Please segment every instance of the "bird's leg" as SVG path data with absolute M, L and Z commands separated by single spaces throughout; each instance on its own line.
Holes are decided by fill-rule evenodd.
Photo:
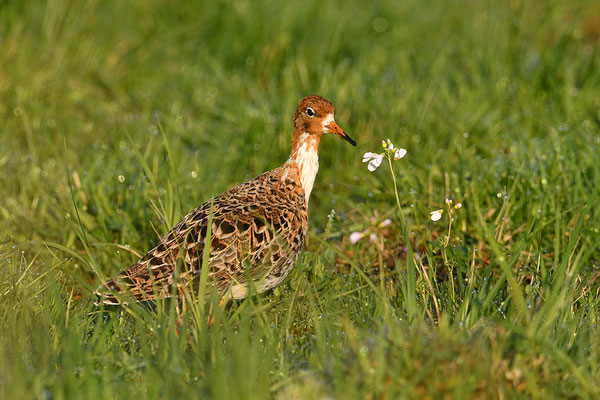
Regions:
M 178 332 L 179 327 L 182 326 L 183 322 L 183 316 L 184 314 L 187 310 L 186 300 L 186 296 L 182 288 L 178 288 L 178 297 L 175 299 L 176 303 L 176 328 Z
M 215 320 L 212 308 L 212 303 L 208 311 L 208 326 L 211 327 L 214 325 Z
M 212 327 L 215 321 L 214 316 L 212 309 L 212 304 L 209 309 L 209 316 L 208 323 L 209 327 Z M 226 296 L 222 296 L 217 306 L 218 307 L 220 308 L 221 307 L 227 302 L 227 300 Z

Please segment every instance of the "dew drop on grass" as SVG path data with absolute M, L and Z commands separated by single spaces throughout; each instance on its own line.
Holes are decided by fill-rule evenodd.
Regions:
M 377 17 L 379 18 L 375 18 L 372 24 L 374 32 L 382 33 L 384 32 L 388 29 L 389 25 L 389 24 L 388 20 L 382 17 Z

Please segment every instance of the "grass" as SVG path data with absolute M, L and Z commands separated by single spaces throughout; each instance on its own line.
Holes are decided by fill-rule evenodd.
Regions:
M 599 250 L 600 130 L 599 4 L 587 1 L 507 2 L 484 1 L 326 2 L 224 1 L 207 3 L 64 1 L 5 1 L 0 9 L 0 135 L 0 393 L 3 398 L 444 398 L 597 398 L 600 394 L 600 254 Z M 163 303 L 153 312 L 134 306 L 101 314 L 93 305 L 92 292 L 100 282 L 132 264 L 185 213 L 214 195 L 279 164 L 288 157 L 292 114 L 300 97 L 318 92 L 337 104 L 336 121 L 359 143 L 356 149 L 332 136 L 322 140 L 320 170 L 310 202 L 310 223 L 306 250 L 285 282 L 270 292 L 218 308 L 209 301 L 215 323 L 208 328 L 206 312 L 198 305 L 176 332 L 173 303 Z M 409 243 L 405 239 L 389 171 L 384 166 L 371 174 L 360 160 L 365 151 L 381 151 L 380 141 L 387 138 L 408 150 L 406 158 L 393 164 Z M 444 207 L 445 197 L 460 203 L 447 239 L 448 215 L 433 223 L 428 213 Z M 351 244 L 351 231 L 377 235 Z M 388 217 L 390 226 L 377 226 Z

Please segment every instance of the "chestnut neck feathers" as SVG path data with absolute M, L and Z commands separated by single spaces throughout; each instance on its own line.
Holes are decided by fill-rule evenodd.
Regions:
M 319 166 L 318 159 L 318 154 L 320 141 L 323 134 L 329 132 L 325 124 L 332 123 L 335 110 L 333 104 L 322 97 L 313 95 L 304 98 L 300 102 L 294 116 L 294 128 L 292 138 L 290 157 L 283 168 L 293 168 L 298 175 L 304 192 L 307 206 Z

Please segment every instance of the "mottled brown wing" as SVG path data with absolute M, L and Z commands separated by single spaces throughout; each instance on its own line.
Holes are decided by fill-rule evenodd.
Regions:
M 244 207 L 216 218 L 213 227 L 215 234 L 211 243 L 211 251 L 209 277 L 214 277 L 221 293 L 230 286 L 238 286 L 237 290 L 232 296 L 236 298 L 245 297 L 247 283 L 250 278 L 259 293 L 273 286 L 273 282 L 280 282 L 289 271 L 302 247 L 304 240 L 305 231 L 301 216 L 293 213 L 277 202 L 271 202 L 268 207 L 259 206 L 251 209 Z M 231 236 L 227 236 L 230 231 L 235 232 Z
M 130 297 L 139 302 L 172 296 L 174 278 L 176 267 L 181 267 L 181 256 L 194 236 L 195 227 L 199 227 L 203 224 L 202 211 L 203 205 L 189 214 L 162 238 L 160 242 L 135 264 L 109 281 L 96 293 L 100 298 L 98 302 L 114 305 L 122 303 L 116 294 L 126 297 Z M 197 243 L 200 253 L 203 249 L 203 243 Z
M 213 199 L 213 218 L 208 276 L 210 282 L 216 282 L 218 289 L 221 293 L 231 286 L 246 283 L 248 275 L 259 287 L 259 291 L 265 290 L 282 280 L 292 267 L 293 262 L 303 246 L 307 220 L 303 193 L 292 184 L 277 180 L 275 170 L 263 174 Z M 115 292 L 122 293 L 138 302 L 180 295 L 185 291 L 195 287 L 199 277 L 211 203 L 206 202 L 183 218 L 159 243 L 134 265 L 104 285 L 104 290 L 97 292 L 103 304 L 120 304 Z M 292 212 L 299 207 L 302 212 Z

